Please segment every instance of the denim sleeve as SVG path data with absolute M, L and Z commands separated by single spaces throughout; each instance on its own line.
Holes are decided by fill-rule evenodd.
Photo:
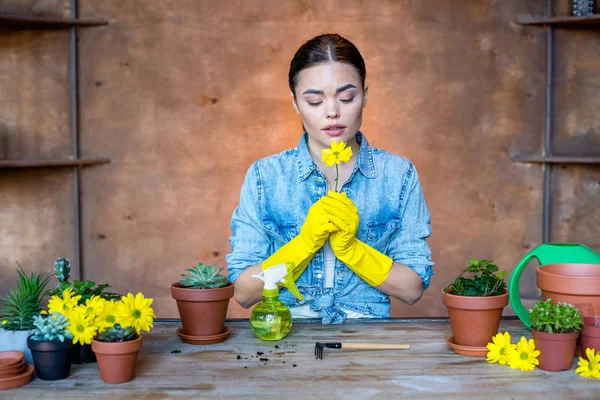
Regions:
M 230 237 L 231 253 L 226 255 L 226 260 L 228 268 L 228 279 L 234 283 L 237 278 L 247 267 L 261 263 L 267 258 L 270 250 L 271 242 L 263 227 L 259 209 L 261 192 L 259 163 L 254 163 L 248 171 L 242 186 L 239 205 L 234 211 L 231 220 L 230 226 L 232 234 Z
M 433 273 L 430 248 L 426 240 L 432 233 L 430 224 L 431 218 L 414 165 L 411 162 L 403 182 L 400 196 L 401 218 L 401 226 L 392 238 L 388 250 L 388 254 L 394 261 L 409 266 L 423 279 L 424 290 L 428 288 Z

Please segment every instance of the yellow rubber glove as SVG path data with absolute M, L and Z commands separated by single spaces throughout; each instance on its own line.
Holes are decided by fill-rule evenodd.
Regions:
M 336 257 L 364 280 L 372 286 L 378 286 L 386 280 L 389 275 L 393 262 L 391 258 L 359 240 L 355 236 L 360 220 L 357 208 L 345 193 L 339 193 L 331 191 L 323 199 L 323 206 L 328 215 L 329 220 L 338 227 L 339 231 L 331 233 L 329 240 Z
M 323 197 L 314 204 L 310 209 L 298 235 L 279 249 L 262 263 L 262 271 L 271 267 L 282 263 L 286 263 L 289 272 L 289 276 L 285 278 L 284 286 L 288 288 L 297 298 L 303 299 L 294 283 L 304 271 L 312 259 L 314 255 L 324 244 L 331 233 L 339 229 L 329 221 L 328 216 L 323 207 Z

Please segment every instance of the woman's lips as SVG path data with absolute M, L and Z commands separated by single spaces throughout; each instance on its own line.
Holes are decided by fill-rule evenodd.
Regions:
M 341 136 L 340 135 L 345 131 L 346 127 L 342 125 L 327 125 L 323 130 L 324 133 L 331 137 Z

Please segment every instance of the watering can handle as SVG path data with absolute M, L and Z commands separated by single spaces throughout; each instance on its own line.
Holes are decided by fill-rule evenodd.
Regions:
M 535 249 L 531 251 L 520 261 L 512 272 L 509 284 L 509 297 L 512 308 L 520 319 L 529 330 L 531 328 L 531 324 L 529 312 L 524 306 L 520 297 L 519 290 L 519 284 L 522 273 L 525 268 L 534 257 L 539 260 L 535 253 Z

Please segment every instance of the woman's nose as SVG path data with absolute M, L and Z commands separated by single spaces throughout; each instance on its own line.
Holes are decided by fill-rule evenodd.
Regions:
M 330 119 L 338 118 L 339 116 L 339 110 L 336 103 L 334 102 L 330 103 L 328 103 L 327 114 L 327 118 L 332 118 Z

